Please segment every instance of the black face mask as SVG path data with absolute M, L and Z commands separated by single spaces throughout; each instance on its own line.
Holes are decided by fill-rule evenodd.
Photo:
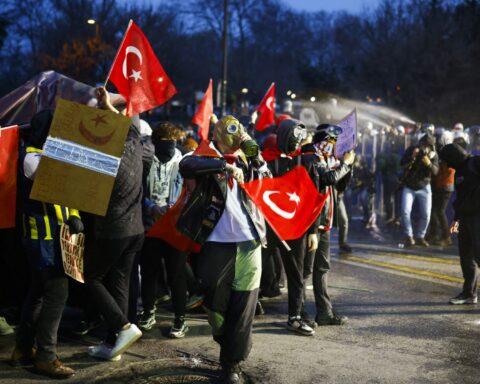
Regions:
M 297 137 L 293 135 L 293 131 L 292 134 L 289 135 L 287 143 L 287 149 L 286 147 L 287 152 L 285 153 L 289 153 L 293 152 L 298 149 L 299 146 L 301 142 L 300 141 Z
M 176 144 L 176 140 L 159 140 L 159 141 L 155 143 L 155 155 L 161 163 L 166 163 L 171 160 L 175 153 Z

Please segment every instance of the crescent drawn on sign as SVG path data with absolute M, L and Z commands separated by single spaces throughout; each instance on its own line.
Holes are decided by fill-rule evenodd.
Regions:
M 273 111 L 274 107 L 273 109 L 274 98 L 271 96 L 269 97 L 268 97 L 266 101 L 266 105 L 268 109 Z
M 264 201 L 275 213 L 284 218 L 289 220 L 293 218 L 294 217 L 296 212 L 296 207 L 293 212 L 288 212 L 283 210 L 270 199 L 271 194 L 278 194 L 281 192 L 277 191 L 265 191 L 262 197 Z
M 140 51 L 137 47 L 133 46 L 127 46 L 126 50 L 125 51 L 125 57 L 123 62 L 122 71 L 125 78 L 126 80 L 127 78 L 127 58 L 129 53 L 131 53 L 135 55 L 139 58 L 140 64 L 141 65 L 143 61 L 143 59 L 142 55 Z
M 83 123 L 83 121 L 80 121 L 79 128 L 79 130 L 82 136 L 89 142 L 96 145 L 104 145 L 108 143 L 111 139 L 115 133 L 115 129 L 109 134 L 105 136 L 98 136 L 93 133 L 86 128 Z

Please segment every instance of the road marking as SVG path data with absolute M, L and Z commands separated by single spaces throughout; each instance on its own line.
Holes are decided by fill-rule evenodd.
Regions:
M 437 263 L 452 265 L 459 265 L 459 261 L 457 260 L 449 260 L 437 258 L 407 254 L 401 254 L 397 253 L 385 252 L 374 251 L 370 253 L 372 253 L 376 255 L 383 256 L 387 256 L 400 258 L 414 260 L 430 262 Z
M 463 283 L 463 278 L 456 277 L 423 270 L 416 269 L 408 267 L 400 266 L 394 264 L 377 261 L 372 260 L 358 257 L 354 256 L 347 257 L 348 260 L 372 265 L 389 269 L 425 276 L 432 277 L 440 279 L 459 283 Z

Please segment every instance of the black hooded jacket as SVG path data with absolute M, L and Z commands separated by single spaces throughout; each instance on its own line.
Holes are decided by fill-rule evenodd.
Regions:
M 476 215 L 480 214 L 480 156 L 471 156 L 460 146 L 456 143 L 445 145 L 440 152 L 440 158 L 449 166 L 455 169 L 455 184 L 456 198 L 453 204 L 455 212 L 455 219 L 457 220 L 463 217 Z

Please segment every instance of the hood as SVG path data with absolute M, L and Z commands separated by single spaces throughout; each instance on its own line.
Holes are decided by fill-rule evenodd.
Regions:
M 51 110 L 44 110 L 35 114 L 32 118 L 30 124 L 30 131 L 28 139 L 29 143 L 36 148 L 41 149 L 46 141 L 53 118 L 53 114 Z
M 281 152 L 287 154 L 293 152 L 289 148 L 289 139 L 294 135 L 294 131 L 295 127 L 302 126 L 300 127 L 305 128 L 304 124 L 300 121 L 295 119 L 285 119 L 280 122 L 277 131 L 277 145 Z
M 428 133 L 426 133 L 421 137 L 419 141 L 419 145 L 423 145 L 427 146 L 427 145 L 431 147 L 432 149 L 435 148 L 435 138 L 432 134 Z
M 470 156 L 461 146 L 455 143 L 451 143 L 453 144 L 448 144 L 444 146 L 441 150 L 439 155 L 441 160 L 445 162 L 448 166 L 458 170 L 466 159 Z

